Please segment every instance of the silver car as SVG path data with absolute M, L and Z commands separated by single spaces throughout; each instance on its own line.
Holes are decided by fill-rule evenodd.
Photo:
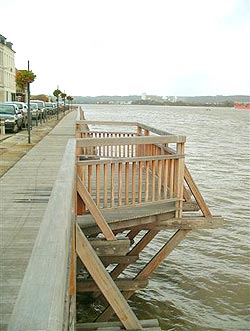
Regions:
M 39 109 L 38 104 L 33 102 L 30 102 L 30 108 L 31 118 L 34 119 L 40 119 L 42 113 Z
M 14 101 L 10 102 L 6 102 L 4 103 L 11 104 L 16 104 L 18 106 L 19 110 L 23 116 L 23 122 L 22 126 L 25 127 L 27 127 L 28 120 L 27 111 L 28 113 L 28 108 L 26 103 L 19 101 Z

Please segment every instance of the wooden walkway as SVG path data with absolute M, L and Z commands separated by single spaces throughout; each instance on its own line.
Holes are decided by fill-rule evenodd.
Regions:
M 39 228 L 49 200 L 52 188 L 56 179 L 68 139 L 75 136 L 75 128 L 76 112 L 74 111 L 66 115 L 50 133 L 40 142 L 35 146 L 11 169 L 0 179 L 0 194 L 1 198 L 0 215 L 0 331 L 6 330 L 17 298 Z

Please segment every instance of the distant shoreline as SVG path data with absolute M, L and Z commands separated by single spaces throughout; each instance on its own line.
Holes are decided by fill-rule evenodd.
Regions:
M 74 103 L 79 104 L 107 104 L 130 105 L 143 105 L 166 106 L 173 106 L 204 107 L 234 107 L 235 103 L 250 103 L 250 95 L 234 95 L 222 96 L 224 95 L 208 96 L 164 96 L 141 94 L 143 95 L 110 95 L 88 96 L 74 96 Z
M 212 104 L 214 103 L 205 104 L 199 103 L 183 103 L 179 102 L 173 103 L 167 103 L 147 102 L 149 103 L 143 102 L 133 102 L 129 103 L 123 102 L 83 102 L 75 104 L 82 104 L 101 105 L 124 105 L 133 106 L 139 105 L 144 106 L 142 105 L 149 106 L 165 106 L 184 107 L 209 107 L 234 108 L 234 103 Z

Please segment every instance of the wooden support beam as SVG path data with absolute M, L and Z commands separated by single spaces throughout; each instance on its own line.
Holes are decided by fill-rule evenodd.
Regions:
M 197 211 L 201 210 L 200 209 L 196 201 L 194 202 L 183 202 L 183 212 Z
M 99 257 L 103 263 L 104 264 L 123 264 L 121 263 L 130 264 L 135 262 L 139 259 L 139 255 L 132 255 L 134 256 L 127 255 L 123 256 L 119 255 L 114 255 L 108 256 L 109 255 L 105 256 L 99 256 Z
M 107 256 L 98 255 L 100 259 L 104 265 L 115 264 L 122 264 L 122 263 L 126 264 L 130 264 L 135 262 L 139 259 L 139 255 L 132 255 L 134 256 L 126 255 L 105 255 Z M 80 260 L 77 262 L 81 264 L 81 260 Z
M 184 173 L 184 177 L 187 184 L 194 197 L 202 212 L 205 217 L 211 217 L 212 215 L 200 192 L 193 179 L 185 164 Z
M 190 193 L 184 185 L 183 190 L 183 197 L 185 202 L 192 202 L 191 194 Z
M 78 323 L 76 326 L 76 331 L 91 331 L 103 329 L 104 331 L 104 328 L 109 328 L 106 330 L 112 330 L 116 327 L 122 329 L 122 323 L 118 321 L 112 321 L 110 322 L 102 322 L 82 323 Z M 152 319 L 148 320 L 139 320 L 140 324 L 143 328 L 143 330 L 151 331 L 155 331 L 155 328 L 161 329 L 159 328 L 159 323 L 157 319 Z
M 190 230 L 178 230 L 169 240 L 162 248 L 151 260 L 138 274 L 135 278 L 136 279 L 143 280 L 148 279 L 148 278 L 159 265 L 173 250 L 181 241 L 186 235 Z M 108 306 L 98 318 L 97 321 L 106 321 L 111 318 L 113 314 L 113 310 L 111 306 Z M 133 294 L 135 292 L 131 291 L 124 291 L 123 293 L 124 297 L 128 300 Z M 153 231 L 155 230 L 150 230 Z
M 173 217 L 174 217 L 174 212 L 176 209 L 175 206 L 173 210 L 166 213 L 160 215 L 148 216 L 138 218 L 134 219 L 124 220 L 118 221 L 120 222 L 109 223 L 109 226 L 112 231 L 117 231 L 119 230 L 121 232 L 127 230 L 131 230 L 135 229 L 135 231 L 148 230 L 146 229 L 150 228 L 150 224 L 155 224 L 155 222 L 160 222 L 158 221 L 169 219 Z M 90 227 L 86 228 L 84 226 L 82 227 L 83 223 L 81 218 L 81 221 L 78 223 L 83 230 L 85 234 L 90 235 L 95 234 L 96 236 L 100 230 L 95 226 Z
M 128 253 L 130 246 L 130 241 L 131 240 L 123 238 L 125 239 L 113 240 L 100 240 L 102 239 L 94 240 L 90 239 L 89 241 L 91 245 L 95 250 L 98 256 L 99 255 L 105 256 L 120 255 L 124 255 L 124 256 Z
M 115 281 L 116 286 L 122 291 L 136 291 L 144 288 L 148 285 L 148 281 L 146 280 L 142 280 L 124 279 L 120 279 Z M 93 280 L 82 280 L 77 282 L 77 293 L 94 292 L 99 292 L 100 290 L 97 285 Z
M 127 330 L 136 329 L 141 330 L 142 328 L 138 320 L 132 310 L 109 274 L 105 268 L 92 247 L 78 225 L 76 225 L 76 250 L 79 257 L 82 261 L 93 279 L 96 283 L 114 311 L 124 326 Z
M 221 217 L 205 217 L 200 216 L 196 217 L 189 217 L 177 218 L 169 219 L 165 221 L 161 221 L 152 225 L 154 229 L 162 230 L 167 229 L 185 229 L 189 230 L 194 229 L 213 228 L 217 228 L 223 225 L 224 221 L 225 220 Z
M 95 221 L 107 240 L 116 240 L 116 238 L 106 221 L 102 214 L 96 205 L 94 201 L 89 193 L 85 187 L 85 186 L 78 175 L 77 178 L 77 190 L 79 194 L 87 206 Z
M 147 279 L 160 264 L 173 250 L 179 244 L 189 231 L 190 230 L 178 230 L 169 240 L 161 249 L 151 260 L 139 273 L 135 278 L 136 279 Z
M 147 232 L 136 245 L 128 254 L 128 256 L 138 255 L 152 240 L 157 234 L 158 234 L 159 230 L 151 230 Z M 113 279 L 115 279 L 128 267 L 130 263 L 122 263 L 120 264 L 112 270 L 111 275 Z

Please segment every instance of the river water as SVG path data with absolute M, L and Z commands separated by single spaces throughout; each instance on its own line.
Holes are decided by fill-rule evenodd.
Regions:
M 192 231 L 168 257 L 152 275 L 148 287 L 144 290 L 138 292 L 132 297 L 130 302 L 137 316 L 141 319 L 158 318 L 163 330 L 185 331 L 189 330 L 196 331 L 245 331 L 250 330 L 249 308 L 250 298 L 250 288 L 249 284 L 250 266 L 249 236 L 250 222 L 250 182 L 249 178 L 250 162 L 250 112 L 246 110 L 237 110 L 227 108 L 184 107 L 93 105 L 84 105 L 86 120 L 108 120 L 137 121 L 176 134 L 186 135 L 186 163 L 213 215 L 221 215 L 227 220 L 223 227 L 216 229 Z M 166 232 L 161 232 L 151 246 L 145 261 L 149 259 L 153 251 L 162 245 L 170 235 Z

